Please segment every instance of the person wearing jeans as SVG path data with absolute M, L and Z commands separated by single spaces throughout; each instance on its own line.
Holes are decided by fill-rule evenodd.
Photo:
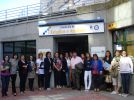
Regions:
M 11 75 L 11 79 L 12 87 L 12 92 L 15 97 L 16 95 L 16 80 L 17 76 L 18 64 L 18 58 L 17 60 L 18 56 L 15 54 L 13 57 L 13 59 L 10 59 L 11 67 L 10 71 Z
M 120 70 L 121 78 L 122 82 L 123 92 L 122 96 L 125 97 L 127 97 L 129 93 L 130 84 L 131 74 L 132 72 L 133 74 L 133 63 L 130 57 L 129 58 L 126 51 L 122 51 L 122 58 L 121 56 L 119 64 L 120 66 Z
M 2 88 L 1 93 L 2 91 L 2 97 L 9 95 L 8 94 L 7 95 L 9 83 L 10 77 L 10 71 L 11 65 L 9 61 L 9 57 L 7 56 L 5 56 L 4 60 L 0 66 L 1 76 Z
M 92 80 L 92 76 L 91 72 L 92 68 L 92 59 L 90 53 L 86 53 L 86 58 L 84 62 L 84 70 L 85 68 L 84 75 L 84 79 L 85 87 L 85 91 L 89 91 L 91 86 Z

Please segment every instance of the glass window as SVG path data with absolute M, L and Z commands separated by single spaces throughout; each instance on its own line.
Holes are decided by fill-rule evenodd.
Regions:
M 127 41 L 134 41 L 134 29 L 132 28 L 128 28 L 126 31 L 127 35 L 126 36 Z
M 14 48 L 16 53 L 25 53 L 25 42 L 15 42 L 15 47 Z
M 18 54 L 18 56 L 22 55 L 23 54 L 27 57 L 25 58 L 29 58 L 30 54 L 31 55 L 34 57 L 36 57 L 36 41 L 18 41 L 20 42 L 16 41 L 18 42 L 9 42 L 5 43 L 7 42 L 3 43 L 3 56 L 7 55 L 11 57 L 12 57 L 14 53 Z
M 13 52 L 13 43 L 9 43 L 11 42 L 7 43 L 4 43 L 4 47 L 3 45 L 4 49 L 4 52 Z
M 132 43 L 128 43 L 127 45 L 127 49 L 128 55 L 134 56 L 134 42 Z

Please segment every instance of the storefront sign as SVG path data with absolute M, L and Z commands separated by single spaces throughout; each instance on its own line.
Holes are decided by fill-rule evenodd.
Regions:
M 52 35 L 58 35 L 73 34 L 77 34 L 92 33 L 100 33 L 104 32 L 104 22 L 97 22 L 95 23 L 91 23 L 77 24 L 60 25 L 50 26 L 42 26 L 38 27 L 39 29 L 39 36 Z
M 91 47 L 91 54 L 93 57 L 93 54 L 97 54 L 99 58 L 100 57 L 104 57 L 105 56 L 106 48 L 107 47 L 102 47 L 104 46 L 100 47 Z

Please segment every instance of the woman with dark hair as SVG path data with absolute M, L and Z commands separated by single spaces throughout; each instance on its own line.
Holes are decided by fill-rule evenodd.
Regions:
M 100 90 L 100 83 L 101 85 L 100 80 L 101 82 L 100 77 L 102 74 L 103 68 L 102 63 L 101 59 L 100 61 L 97 54 L 93 54 L 92 68 L 92 74 L 93 78 L 94 90 L 95 92 L 99 92 Z
M 126 51 L 124 49 L 122 52 L 122 56 L 121 56 L 119 64 L 120 66 L 120 70 L 121 78 L 122 82 L 123 92 L 122 96 L 125 97 L 127 97 L 129 93 L 130 84 L 131 74 L 132 72 L 133 74 L 133 63 L 131 58 L 129 57 L 128 56 Z
M 45 89 L 50 90 L 50 80 L 53 67 L 53 59 L 51 57 L 51 52 L 47 52 L 46 54 L 46 58 L 44 59 L 45 73 Z
M 11 75 L 12 88 L 12 92 L 15 97 L 16 95 L 16 80 L 17 76 L 18 64 L 18 58 L 17 54 L 14 54 L 12 59 L 10 59 L 11 67 L 10 71 Z
M 44 88 L 44 80 L 45 76 L 44 69 L 44 64 L 43 53 L 39 53 L 38 55 L 38 59 L 36 61 L 37 68 L 36 69 L 36 73 L 38 76 L 38 84 L 39 90 L 43 90 Z
M 91 72 L 92 68 L 92 61 L 91 54 L 90 53 L 86 53 L 86 58 L 84 62 L 84 79 L 85 87 L 85 91 L 89 91 L 91 86 L 92 80 L 92 76 Z
M 63 54 L 60 54 L 60 58 L 62 63 L 61 76 L 61 83 L 62 87 L 65 87 L 67 85 L 66 78 L 66 74 L 67 62 Z
M 113 87 L 112 84 L 112 78 L 109 71 L 112 59 L 111 53 L 108 49 L 105 54 L 105 58 L 104 56 L 103 61 L 104 73 L 105 77 L 106 89 L 110 91 L 111 91 Z
M 61 88 L 61 74 L 62 66 L 62 62 L 59 57 L 59 53 L 55 53 L 54 58 L 54 69 L 55 73 L 54 71 L 55 77 L 55 84 L 56 88 Z
M 1 65 L 0 67 L 1 75 L 2 89 L 1 93 L 2 91 L 2 97 L 5 96 L 7 96 L 8 89 L 10 77 L 10 71 L 11 65 L 9 61 L 9 56 L 6 56 L 5 55 L 4 60 Z
M 34 85 L 35 71 L 36 66 L 35 68 L 35 62 L 33 60 L 33 56 L 31 56 L 29 57 L 28 66 L 28 73 L 29 87 L 30 91 L 34 91 L 33 85 Z
M 20 83 L 20 92 L 22 95 L 25 91 L 25 87 L 27 78 L 28 70 L 28 64 L 26 60 L 25 61 L 25 56 L 23 55 L 21 55 L 20 60 L 18 62 L 19 71 Z

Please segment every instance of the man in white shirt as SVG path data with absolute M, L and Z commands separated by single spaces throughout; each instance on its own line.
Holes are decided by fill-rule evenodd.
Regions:
M 83 63 L 82 59 L 79 57 L 78 57 L 76 52 L 73 52 L 73 56 L 71 60 L 71 66 L 72 76 L 73 88 L 71 89 L 76 89 L 76 87 L 79 91 L 80 89 L 80 73 L 79 76 L 76 72 L 76 67 L 75 69 L 76 64 Z

